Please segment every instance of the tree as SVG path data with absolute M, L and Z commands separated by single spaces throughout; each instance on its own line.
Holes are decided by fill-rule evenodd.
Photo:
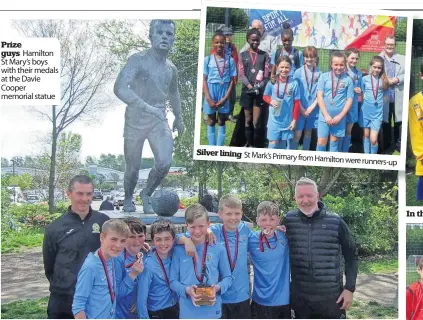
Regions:
M 244 29 L 248 28 L 249 20 L 248 16 L 243 9 L 235 8 L 229 8 L 230 12 L 230 24 L 235 28 L 240 29 Z M 207 10 L 207 23 L 225 24 L 225 11 L 228 8 L 208 7 Z
M 407 18 L 397 18 L 396 20 L 395 29 L 395 33 L 396 41 L 406 41 L 407 29 Z
M 11 159 L 12 164 L 13 162 L 14 164 L 14 166 L 17 167 L 23 167 L 24 163 L 24 159 L 23 158 L 19 156 L 16 156 Z
M 98 161 L 95 157 L 89 156 L 87 156 L 85 162 L 85 166 L 89 167 L 87 166 L 91 165 L 95 165 L 99 162 Z
M 49 212 L 54 213 L 54 190 L 56 186 L 56 160 L 59 136 L 67 127 L 77 120 L 83 120 L 93 121 L 99 113 L 110 104 L 110 99 L 103 91 L 114 73 L 114 64 L 110 57 L 99 44 L 93 33 L 93 23 L 71 20 L 15 20 L 14 27 L 26 37 L 43 37 L 56 38 L 60 41 L 61 55 L 61 106 L 51 105 L 51 112 L 47 112 L 45 107 L 32 109 L 42 117 L 47 119 L 52 123 L 49 183 Z
M 2 157 L 1 160 L 1 167 L 8 167 L 10 166 L 9 163 L 8 159 Z
M 78 174 L 81 164 L 79 160 L 82 143 L 82 139 L 81 135 L 70 132 L 62 132 L 57 142 L 56 172 L 56 178 L 54 182 L 54 185 L 62 189 L 66 189 L 70 180 L 74 175 Z
M 9 181 L 10 185 L 16 185 L 22 189 L 20 190 L 26 190 L 31 189 L 31 188 L 33 184 L 33 178 L 30 174 L 26 173 L 25 173 L 21 175 L 10 176 L 10 177 Z

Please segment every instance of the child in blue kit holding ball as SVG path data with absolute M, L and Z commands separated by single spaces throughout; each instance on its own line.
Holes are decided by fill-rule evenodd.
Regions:
M 298 144 L 304 129 L 304 135 L 302 147 L 302 150 L 309 150 L 311 141 L 312 129 L 317 128 L 318 113 L 319 109 L 317 105 L 317 84 L 321 74 L 321 72 L 317 66 L 318 54 L 317 49 L 312 46 L 304 48 L 304 57 L 305 65 L 294 72 L 294 79 L 297 79 L 300 88 L 301 104 L 299 116 L 296 128 L 295 136 L 293 140 L 293 149 L 297 149 Z
M 320 109 L 318 125 L 318 141 L 316 151 L 326 151 L 328 139 L 330 136 L 330 152 L 339 152 L 339 139 L 345 137 L 346 121 L 346 116 L 350 109 L 353 101 L 354 93 L 354 87 L 351 78 L 345 73 L 346 63 L 346 58 L 344 54 L 336 50 L 330 58 L 331 71 L 322 74 L 319 80 L 317 89 L 318 91 L 317 96 Z
M 215 50 L 210 56 L 205 57 L 203 77 L 203 90 L 204 94 L 203 111 L 207 118 L 207 134 L 209 145 L 216 145 L 223 146 L 226 134 L 226 123 L 230 110 L 230 103 L 229 99 L 232 88 L 234 84 L 233 80 L 236 75 L 236 65 L 233 58 L 226 59 L 224 51 L 225 43 L 225 37 L 220 30 L 213 35 L 212 41 L 212 45 Z M 215 126 L 218 122 L 218 134 L 216 139 Z
M 291 59 L 287 56 L 282 56 L 277 59 L 276 64 L 279 72 L 274 83 L 268 82 L 264 92 L 264 100 L 270 105 L 268 124 L 268 130 L 267 137 L 269 141 L 269 148 L 274 149 L 291 149 L 296 148 L 296 145 L 291 143 L 295 130 L 299 112 L 300 104 L 300 89 L 297 81 L 289 76 L 292 65 Z
M 365 154 L 366 153 L 376 154 L 378 150 L 378 135 L 383 119 L 383 112 L 384 104 L 389 104 L 389 81 L 384 69 L 384 60 L 379 56 L 374 56 L 370 63 L 370 74 L 364 77 L 362 81 L 362 90 L 364 94 L 360 117 L 360 125 L 364 130 L 363 145 Z

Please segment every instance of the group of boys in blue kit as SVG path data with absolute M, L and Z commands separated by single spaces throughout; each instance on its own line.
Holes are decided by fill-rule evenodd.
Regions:
M 212 54 L 206 57 L 204 62 L 203 83 L 204 101 L 202 107 L 207 126 L 207 136 L 209 145 L 223 145 L 226 137 L 226 124 L 230 107 L 229 97 L 234 87 L 237 76 L 242 83 L 240 102 L 245 117 L 245 147 L 258 147 L 263 145 L 264 136 L 259 134 L 258 125 L 260 117 L 267 117 L 267 132 L 268 148 L 297 150 L 302 137 L 302 150 L 311 150 L 312 129 L 317 130 L 317 140 L 316 151 L 349 152 L 353 125 L 358 122 L 363 131 L 363 153 L 378 153 L 378 136 L 383 120 L 383 111 L 389 103 L 389 83 L 383 60 L 376 56 L 371 59 L 369 74 L 363 77 L 362 72 L 356 68 L 361 53 L 356 48 L 349 48 L 345 52 L 335 51 L 330 55 L 330 71 L 323 73 L 318 68 L 319 59 L 317 48 L 308 45 L 302 52 L 292 46 L 294 38 L 293 32 L 288 23 L 284 23 L 281 35 L 282 47 L 269 54 L 259 49 L 261 34 L 257 28 L 248 29 L 246 39 L 250 46 L 248 50 L 240 53 L 238 60 L 238 73 L 233 57 L 226 54 L 227 38 L 220 30 L 212 36 Z M 216 141 L 215 126 L 217 122 L 219 127 Z
M 273 318 L 290 318 L 289 295 L 289 259 L 288 242 L 280 227 L 279 208 L 273 203 L 265 200 L 257 207 L 257 223 L 260 230 L 252 231 L 242 219 L 242 201 L 232 195 L 226 195 L 219 202 L 219 215 L 224 224 L 210 225 L 207 211 L 201 204 L 194 204 L 186 209 L 185 217 L 188 233 L 176 236 L 173 224 L 166 219 L 159 219 L 151 225 L 151 235 L 153 247 L 149 252 L 143 251 L 146 230 L 144 225 L 139 219 L 131 218 L 123 220 L 112 219 L 104 223 L 100 236 L 101 246 L 96 252 L 89 254 L 78 275 L 72 310 L 75 318 L 170 318 Z M 199 306 L 200 296 L 196 289 L 202 284 L 211 286 L 213 291 L 210 305 Z M 247 261 L 249 252 L 254 268 L 254 287 L 250 304 L 250 285 Z

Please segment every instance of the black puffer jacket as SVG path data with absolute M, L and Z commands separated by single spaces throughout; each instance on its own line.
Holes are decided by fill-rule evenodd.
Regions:
M 344 288 L 354 292 L 358 268 L 358 257 L 355 242 L 347 225 L 339 216 L 329 213 L 323 203 L 318 202 L 319 209 L 312 217 L 308 217 L 299 210 L 288 212 L 284 220 L 287 230 L 286 235 L 289 242 L 291 270 L 292 295 L 312 301 L 316 301 L 337 298 Z M 346 283 L 343 287 L 342 264 L 342 254 L 345 259 Z

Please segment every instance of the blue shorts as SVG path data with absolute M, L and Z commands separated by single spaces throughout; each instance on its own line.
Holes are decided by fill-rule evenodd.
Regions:
M 383 106 L 376 106 L 373 104 L 364 102 L 361 109 L 359 123 L 361 128 L 369 128 L 374 131 L 380 131 L 380 129 L 383 119 Z
M 212 99 L 217 102 L 222 99 L 225 95 L 229 87 L 229 82 L 225 82 L 224 84 L 216 83 L 207 83 L 209 93 Z M 216 108 L 210 108 L 210 107 L 205 97 L 204 96 L 203 107 L 203 113 L 208 115 L 217 113 L 218 112 L 221 114 L 228 114 L 230 110 L 230 99 L 227 99 L 224 105 L 218 109 Z
M 318 114 L 315 109 L 308 117 L 305 117 L 300 114 L 299 115 L 296 126 L 296 131 L 309 130 L 313 129 L 318 127 Z
M 288 140 L 292 139 L 294 135 L 292 130 L 290 130 L 284 129 L 286 130 L 280 129 L 273 129 L 269 127 L 267 133 L 267 138 L 269 141 Z
M 353 124 L 357 122 L 358 122 L 358 102 L 353 102 L 353 103 L 349 111 L 346 116 L 346 123 L 349 124 Z
M 319 117 L 317 133 L 318 134 L 318 138 L 328 138 L 329 134 L 336 137 L 344 137 L 345 135 L 346 123 L 346 117 L 343 118 L 338 124 L 334 126 L 330 126 L 323 120 Z

